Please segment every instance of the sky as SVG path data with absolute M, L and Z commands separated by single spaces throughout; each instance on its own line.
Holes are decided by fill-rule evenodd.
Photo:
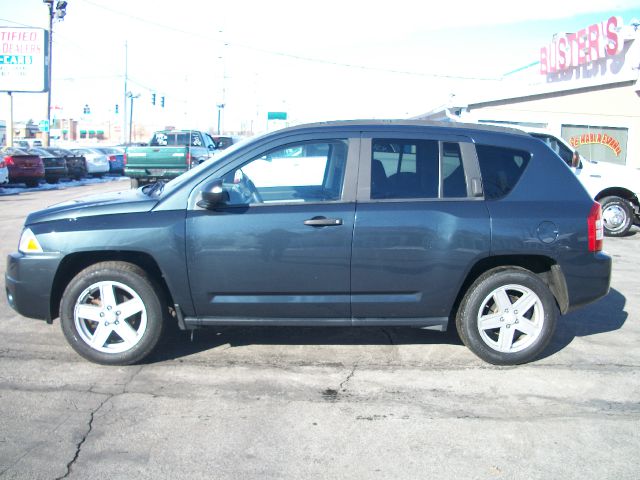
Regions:
M 356 118 L 405 118 L 429 111 L 469 92 L 482 92 L 506 73 L 537 61 L 540 48 L 550 42 L 554 33 L 573 32 L 617 14 L 628 24 L 640 17 L 640 0 L 539 0 L 532 4 L 500 0 L 428 2 L 423 1 L 329 0 L 318 2 L 279 0 L 209 1 L 119 0 L 68 0 L 65 19 L 53 25 L 52 102 L 56 116 L 79 118 L 87 104 L 94 120 L 122 122 L 125 90 L 140 96 L 134 100 L 134 119 L 166 127 L 217 129 L 219 105 L 224 104 L 220 117 L 223 131 L 265 130 L 268 112 L 286 112 L 290 123 Z M 48 27 L 48 9 L 42 0 L 0 0 L 0 27 Z M 14 93 L 14 120 L 46 119 L 46 93 Z M 0 91 L 0 117 L 8 119 L 8 96 Z M 152 105 L 152 93 L 156 93 L 156 106 Z M 164 96 L 165 108 L 159 105 Z

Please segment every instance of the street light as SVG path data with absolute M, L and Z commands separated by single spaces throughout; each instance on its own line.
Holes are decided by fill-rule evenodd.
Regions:
M 47 74 L 48 78 L 47 105 L 47 122 L 49 126 L 49 131 L 44 132 L 44 140 L 45 146 L 50 146 L 51 113 L 51 92 L 52 70 L 52 33 L 54 18 L 60 21 L 62 21 L 66 15 L 67 2 L 63 0 L 59 0 L 54 6 L 54 0 L 43 0 L 44 4 L 48 5 L 49 11 L 49 42 L 48 49 L 49 53 L 48 70 Z

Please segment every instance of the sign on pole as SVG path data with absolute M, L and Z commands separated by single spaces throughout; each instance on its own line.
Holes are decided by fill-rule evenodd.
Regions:
M 287 113 L 285 112 L 268 112 L 268 116 L 267 119 L 270 120 L 287 120 Z
M 0 91 L 11 92 L 44 92 L 48 90 L 48 71 L 46 67 L 48 59 L 48 31 L 36 28 L 0 27 Z
M 49 121 L 50 120 L 41 120 L 39 123 L 39 130 L 42 132 L 49 132 L 49 126 L 50 128 Z

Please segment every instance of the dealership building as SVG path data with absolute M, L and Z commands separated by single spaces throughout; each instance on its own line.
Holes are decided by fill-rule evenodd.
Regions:
M 588 159 L 640 168 L 640 26 L 637 20 L 630 20 L 627 25 L 621 17 L 612 16 L 599 23 L 585 26 L 577 32 L 556 34 L 537 51 L 538 61 L 505 75 L 501 80 L 470 97 L 455 96 L 451 104 L 419 116 L 425 119 L 514 124 L 524 127 L 547 128 L 552 134 L 562 137 Z

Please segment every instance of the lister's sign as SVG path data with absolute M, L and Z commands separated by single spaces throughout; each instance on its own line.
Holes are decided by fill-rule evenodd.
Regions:
M 584 28 L 575 33 L 556 36 L 550 45 L 540 48 L 540 73 L 545 75 L 559 72 L 583 65 L 618 54 L 622 51 L 624 41 L 619 32 L 623 23 L 621 17 L 613 16 L 607 20 Z
M 0 27 L 0 91 L 15 92 L 42 92 L 48 89 L 46 61 L 47 57 L 47 41 L 48 31 L 41 29 L 29 28 Z

